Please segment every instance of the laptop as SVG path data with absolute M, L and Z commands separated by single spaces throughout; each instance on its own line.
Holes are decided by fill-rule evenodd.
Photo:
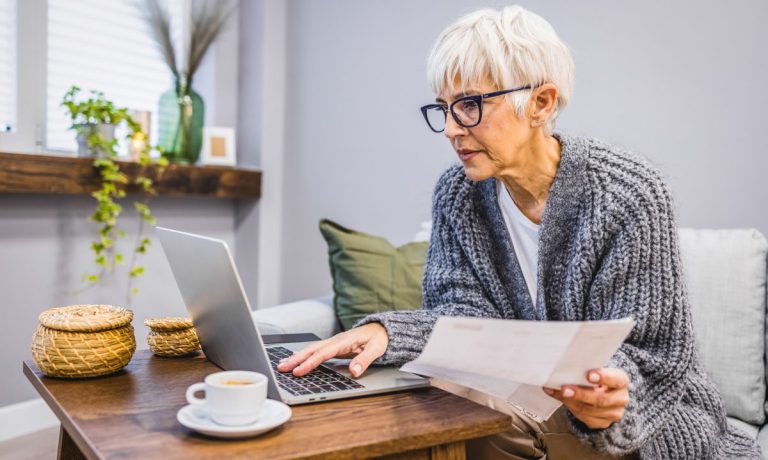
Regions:
M 359 378 L 353 378 L 348 369 L 349 359 L 334 359 L 328 361 L 304 377 L 295 377 L 289 373 L 280 373 L 275 369 L 279 361 L 313 342 L 274 343 L 266 346 L 251 316 L 251 309 L 229 248 L 222 240 L 156 226 L 157 233 L 183 299 L 190 314 L 206 357 L 216 365 L 226 370 L 246 370 L 260 372 L 268 377 L 268 397 L 292 405 L 348 398 L 418 388 L 428 386 L 429 381 L 417 375 L 400 371 L 392 367 L 372 366 Z

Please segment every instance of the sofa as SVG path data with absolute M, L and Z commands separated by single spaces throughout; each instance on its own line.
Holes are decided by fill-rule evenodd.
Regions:
M 729 422 L 757 439 L 763 450 L 763 456 L 768 459 L 768 429 L 766 391 L 766 319 L 768 255 L 768 241 L 759 231 L 752 229 L 714 230 L 680 229 L 680 247 L 698 349 L 707 371 L 720 388 L 725 404 Z M 340 331 L 333 309 L 333 295 L 299 301 L 254 311 L 253 318 L 262 333 L 284 333 L 311 332 L 322 338 L 327 338 Z M 422 240 L 426 237 L 423 231 L 417 237 Z

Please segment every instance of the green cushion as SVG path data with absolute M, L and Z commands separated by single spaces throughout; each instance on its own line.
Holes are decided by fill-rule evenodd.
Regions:
M 348 229 L 323 218 L 319 224 L 320 230 L 328 245 L 330 266 L 333 282 L 335 312 L 344 330 L 350 329 L 356 321 L 370 314 L 385 311 L 419 309 L 422 300 L 421 285 L 427 248 L 427 242 L 412 242 L 396 248 L 383 238 Z

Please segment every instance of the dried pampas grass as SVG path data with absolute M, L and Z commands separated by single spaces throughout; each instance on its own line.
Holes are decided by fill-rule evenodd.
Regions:
M 184 77 L 189 81 L 197 70 L 207 50 L 219 35 L 237 8 L 237 2 L 233 0 L 182 0 L 192 2 L 189 37 L 189 46 L 180 67 L 178 60 L 178 47 L 174 45 L 171 32 L 171 15 L 162 0 L 143 0 L 138 5 L 150 31 L 150 33 L 169 69 L 175 78 Z

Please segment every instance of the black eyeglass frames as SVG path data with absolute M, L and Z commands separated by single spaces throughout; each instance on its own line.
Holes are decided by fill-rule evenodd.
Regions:
M 450 110 L 451 115 L 458 125 L 467 128 L 471 128 L 476 126 L 482 121 L 483 104 L 483 100 L 522 90 L 530 89 L 531 85 L 519 87 L 483 94 L 466 96 L 458 99 L 453 102 L 448 107 L 444 104 L 429 104 L 421 107 L 421 111 L 430 129 L 436 133 L 444 132 L 447 120 L 447 114 Z

